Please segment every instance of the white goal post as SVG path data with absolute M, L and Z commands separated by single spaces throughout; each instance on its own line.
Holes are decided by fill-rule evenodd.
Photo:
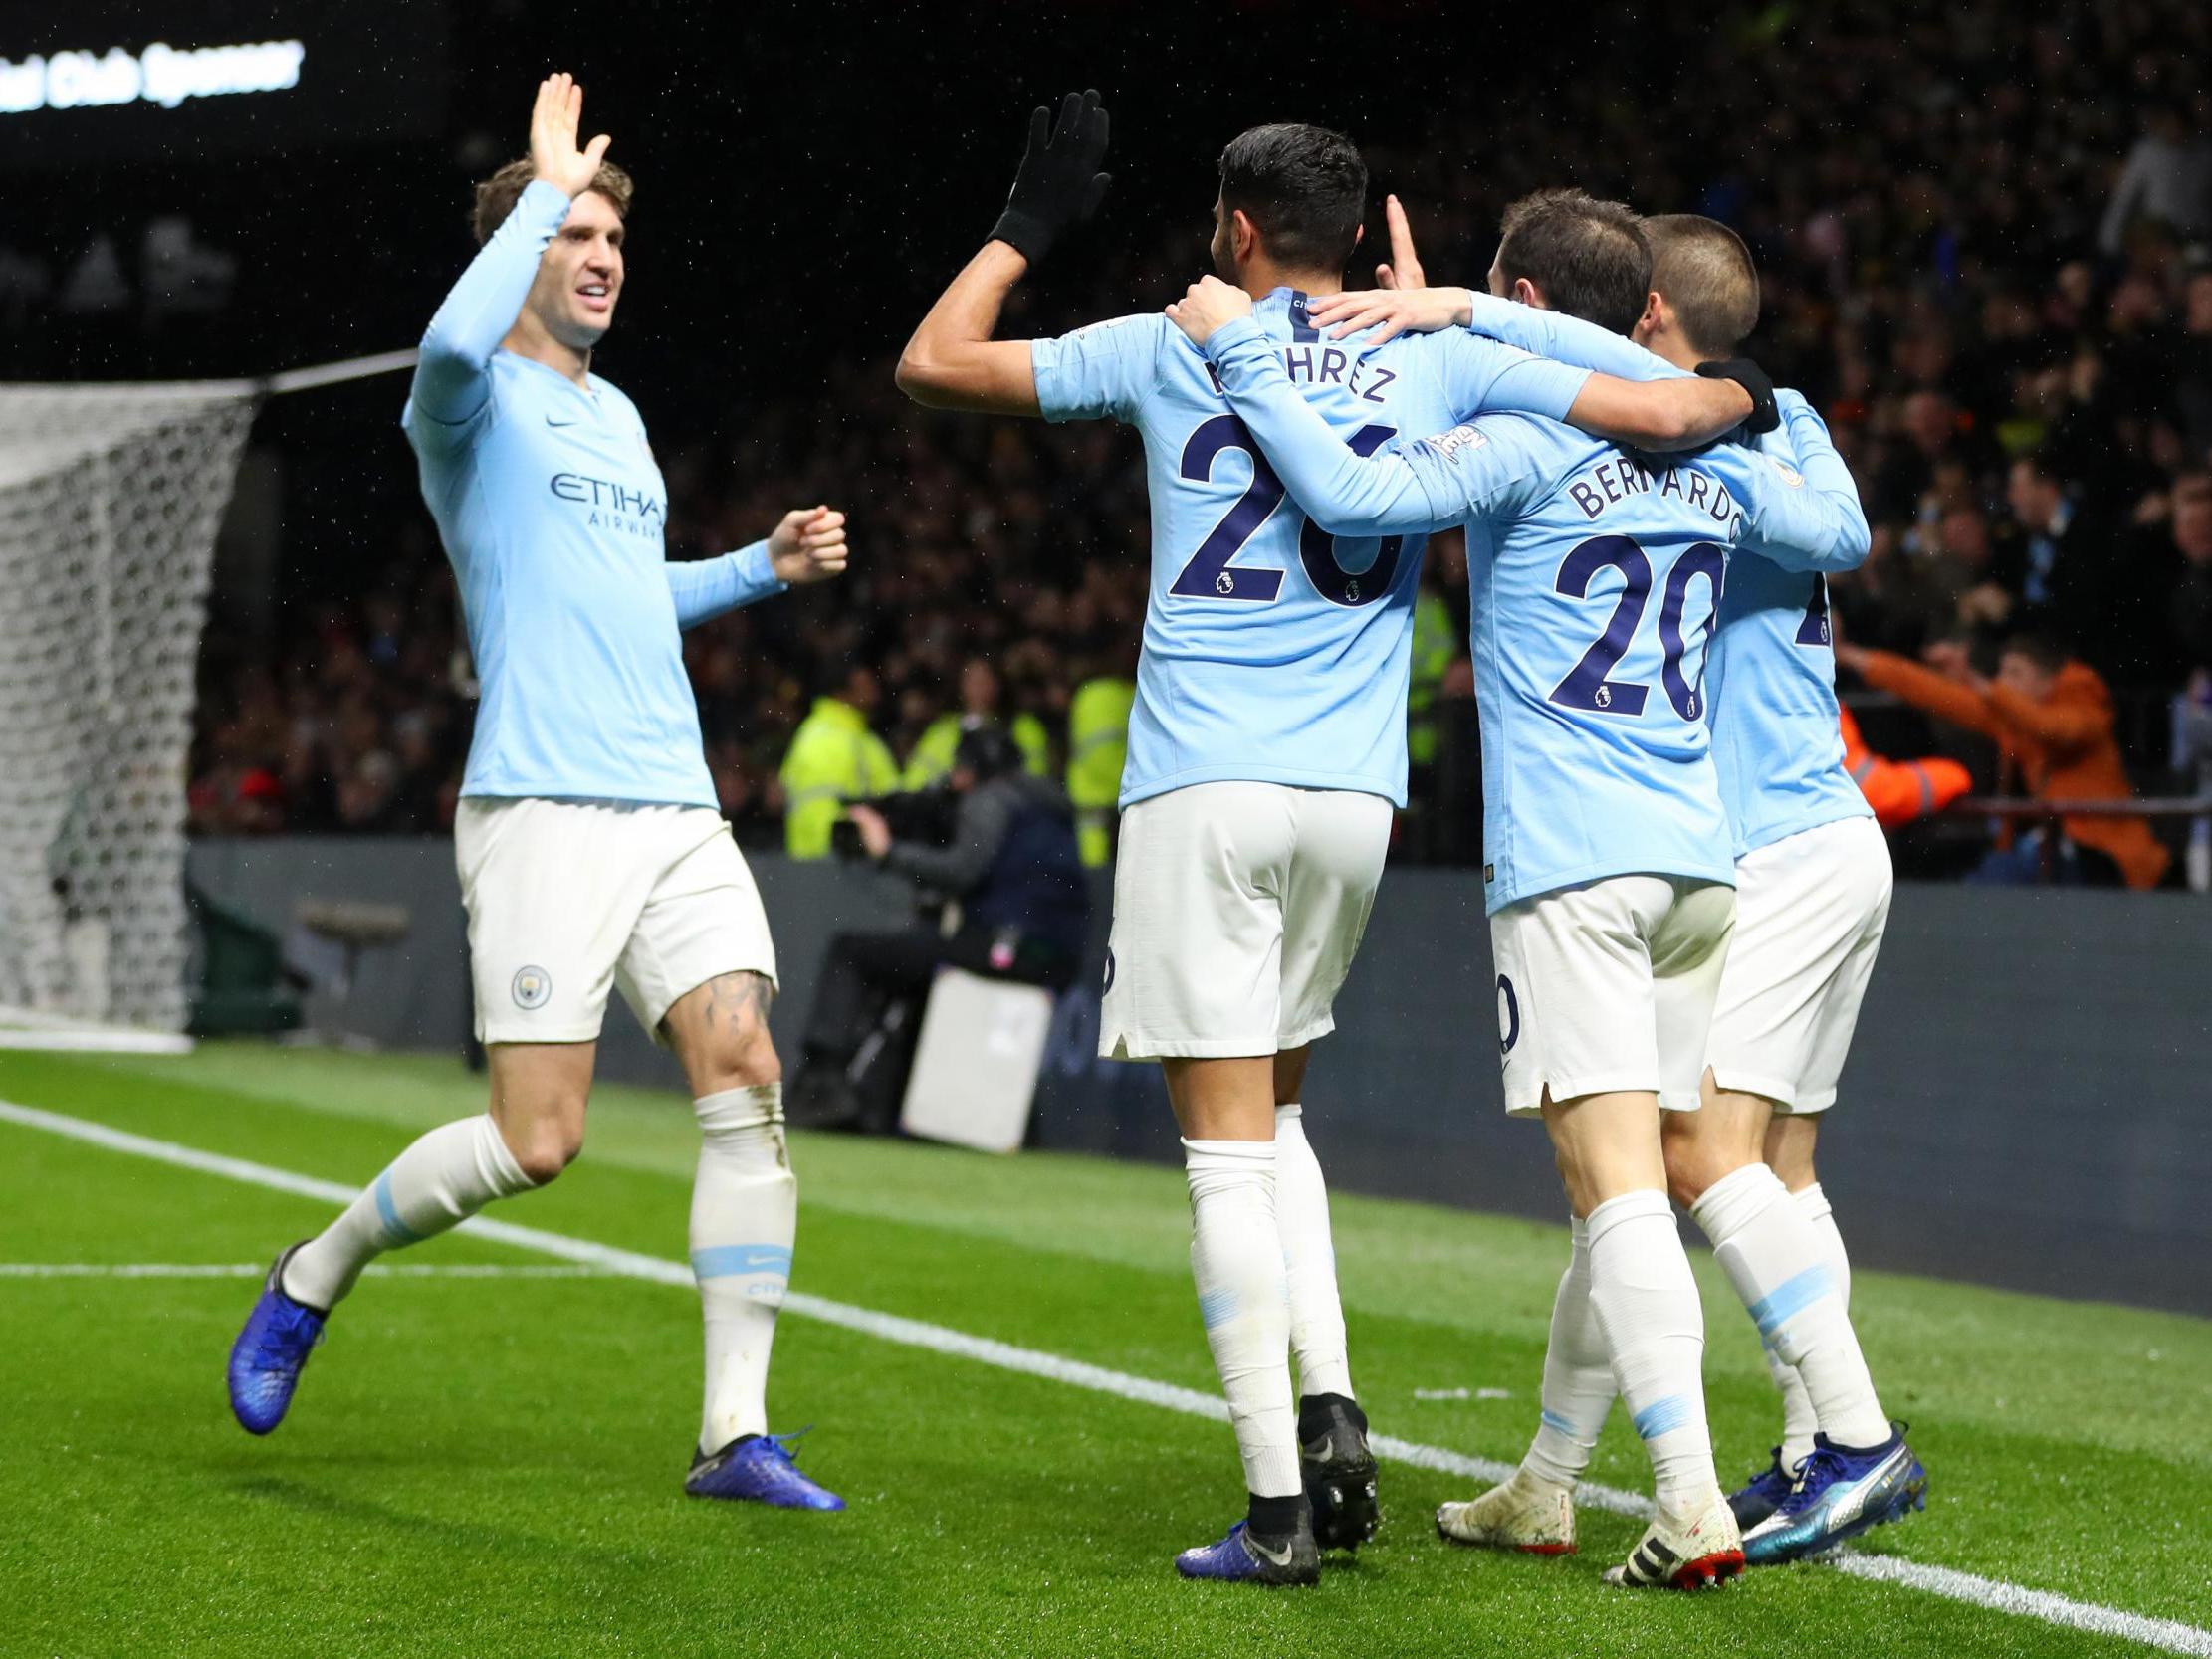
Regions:
M 247 433 L 261 397 L 409 366 L 415 353 L 400 352 L 259 380 L 184 383 L 0 385 L 0 1047 L 179 1048 L 189 1009 L 189 933 L 184 894 L 186 790 L 196 676 L 215 541 Z

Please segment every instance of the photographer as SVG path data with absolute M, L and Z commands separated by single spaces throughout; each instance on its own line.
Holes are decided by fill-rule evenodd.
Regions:
M 904 998 L 917 1010 L 942 965 L 1061 990 L 1077 973 L 1088 928 L 1089 894 L 1077 849 L 1072 810 L 1058 786 L 1025 772 L 1020 746 L 1000 727 L 980 727 L 963 735 L 943 794 L 933 791 L 850 805 L 835 841 L 841 856 L 862 856 L 910 880 L 943 903 L 942 921 L 891 932 L 841 933 L 831 941 L 810 1011 L 803 1052 L 786 1104 L 793 1122 L 811 1126 L 889 1130 L 903 1086 L 905 1066 L 881 1064 L 871 1037 L 891 1001 Z M 936 805 L 951 804 L 950 842 L 940 847 L 920 838 Z

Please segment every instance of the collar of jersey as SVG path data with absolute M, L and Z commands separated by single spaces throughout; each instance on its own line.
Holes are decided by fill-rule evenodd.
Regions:
M 503 345 L 498 355 L 508 362 L 552 379 L 581 395 L 596 409 L 600 407 L 599 393 L 603 384 L 596 375 L 587 370 L 585 386 L 579 386 L 565 375 L 549 365 L 515 351 Z

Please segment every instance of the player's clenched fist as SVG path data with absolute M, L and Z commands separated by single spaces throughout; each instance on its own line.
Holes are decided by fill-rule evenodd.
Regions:
M 579 151 L 577 144 L 582 95 L 572 76 L 562 73 L 542 80 L 533 112 L 530 136 L 531 159 L 535 176 L 552 184 L 573 198 L 591 187 L 611 140 L 605 133 L 593 137 L 586 148 Z
M 1165 308 L 1167 315 L 1196 344 L 1203 346 L 1215 330 L 1231 320 L 1252 314 L 1252 301 L 1244 291 L 1210 275 L 1189 287 L 1184 299 Z
M 771 562 L 776 578 L 790 585 L 801 585 L 827 580 L 844 572 L 848 558 L 844 513 L 823 506 L 786 512 L 768 539 Z

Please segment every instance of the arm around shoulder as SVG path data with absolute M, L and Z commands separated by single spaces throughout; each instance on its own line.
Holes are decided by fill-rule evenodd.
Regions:
M 1593 372 L 1568 412 L 1567 422 L 1593 435 L 1662 454 L 1702 446 L 1730 431 L 1752 413 L 1752 397 L 1732 381 L 1691 377 L 1632 381 Z

